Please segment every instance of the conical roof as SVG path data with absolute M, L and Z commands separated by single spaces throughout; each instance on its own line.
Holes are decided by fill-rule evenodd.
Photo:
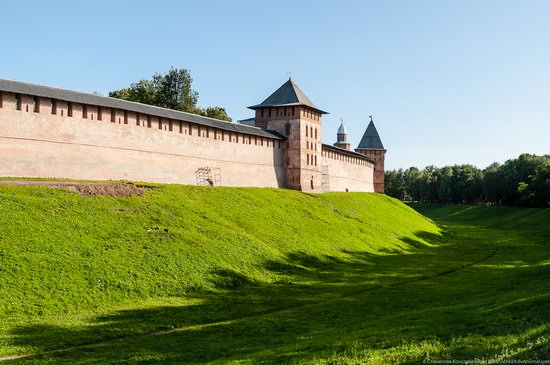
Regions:
M 313 102 L 307 97 L 291 79 L 286 82 L 272 94 L 260 104 L 248 107 L 253 110 L 266 107 L 283 106 L 307 106 L 323 113 L 323 114 L 327 114 L 327 113 L 317 108 Z
M 347 130 L 345 126 L 343 121 L 342 120 L 340 127 L 338 129 L 337 134 L 347 134 Z
M 358 149 L 364 148 L 365 149 L 384 149 L 383 145 L 380 138 L 372 119 L 371 120 L 358 146 Z

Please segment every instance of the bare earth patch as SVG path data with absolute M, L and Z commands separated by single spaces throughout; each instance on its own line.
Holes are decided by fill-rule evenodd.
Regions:
M 146 188 L 142 186 L 138 186 L 132 183 L 104 183 L 82 182 L 69 182 L 33 180 L 0 180 L 0 185 L 19 186 L 42 186 L 51 188 L 62 189 L 78 193 L 83 196 L 105 196 L 120 197 L 141 196 Z

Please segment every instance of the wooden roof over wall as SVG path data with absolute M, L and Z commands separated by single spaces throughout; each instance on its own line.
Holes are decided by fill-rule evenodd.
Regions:
M 144 104 L 109 97 L 52 87 L 15 81 L 0 79 L 0 91 L 54 99 L 81 104 L 124 110 L 159 117 L 187 122 L 219 129 L 237 133 L 253 135 L 279 140 L 284 138 L 278 133 L 243 124 L 233 123 L 202 116 Z

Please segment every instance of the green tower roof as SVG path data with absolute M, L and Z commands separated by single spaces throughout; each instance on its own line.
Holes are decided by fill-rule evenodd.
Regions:
M 374 124 L 371 117 L 371 120 L 358 146 L 358 149 L 384 149 L 384 147 Z
M 248 107 L 252 110 L 266 107 L 283 106 L 306 106 L 319 111 L 324 114 L 329 114 L 316 107 L 314 103 L 307 97 L 291 79 L 286 82 L 272 94 L 260 104 Z

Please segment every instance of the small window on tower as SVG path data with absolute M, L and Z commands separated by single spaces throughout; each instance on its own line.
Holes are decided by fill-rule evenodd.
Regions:
M 87 119 L 88 115 L 88 110 L 87 105 L 83 105 L 83 109 L 82 116 L 84 119 Z
M 51 114 L 57 114 L 57 101 L 55 99 L 51 99 Z
M 291 131 L 291 127 L 290 123 L 286 123 L 285 128 L 285 132 L 287 136 L 290 135 Z
M 69 102 L 68 103 L 68 111 L 67 113 L 68 117 L 73 117 L 73 103 Z

